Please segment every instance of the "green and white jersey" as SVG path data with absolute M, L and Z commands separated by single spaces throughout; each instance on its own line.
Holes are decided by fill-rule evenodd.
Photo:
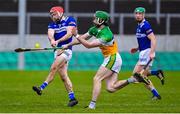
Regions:
M 109 27 L 107 26 L 103 27 L 105 28 L 99 29 L 95 26 L 94 26 L 92 27 L 88 30 L 88 34 L 91 36 L 93 36 L 97 38 L 102 44 L 102 46 L 100 46 L 100 48 L 104 56 L 106 57 L 110 55 L 112 55 L 118 52 L 118 48 L 117 44 L 114 40 L 113 34 Z
M 88 30 L 89 35 L 93 36 L 100 40 L 104 45 L 112 45 L 112 41 L 114 40 L 113 35 L 113 34 L 110 29 L 110 28 L 106 26 L 102 29 L 98 29 L 98 28 L 94 26 L 92 27 Z

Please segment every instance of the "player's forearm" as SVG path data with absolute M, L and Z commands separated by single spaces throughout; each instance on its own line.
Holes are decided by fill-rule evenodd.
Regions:
M 156 48 L 156 42 L 157 44 L 156 38 L 154 34 L 155 33 L 152 33 L 148 35 L 148 37 L 151 41 L 151 53 L 154 53 Z
M 91 42 L 86 41 L 85 38 L 82 38 L 78 37 L 77 40 L 83 45 L 87 48 L 92 48 L 91 44 L 89 43 Z
M 50 42 L 53 40 L 54 40 L 54 38 L 53 34 L 49 33 L 48 34 L 48 38 Z
M 72 41 L 72 45 L 79 45 L 80 43 L 77 39 L 74 39 L 73 43 Z
M 156 43 L 157 43 L 155 38 L 154 37 L 151 41 L 151 52 L 154 53 L 156 48 Z
M 54 40 L 54 31 L 50 30 L 48 32 L 48 38 L 50 42 L 53 40 Z
M 50 42 L 55 39 L 52 37 L 48 37 L 48 38 Z
M 70 46 L 79 45 L 81 43 L 76 39 L 75 39 L 70 43 L 68 44 L 68 48 Z
M 73 34 L 69 33 L 67 34 L 61 38 L 57 40 L 58 43 L 68 40 L 72 35 Z

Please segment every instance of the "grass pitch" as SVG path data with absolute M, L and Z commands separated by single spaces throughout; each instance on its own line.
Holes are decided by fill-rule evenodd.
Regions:
M 55 112 L 70 113 L 95 113 L 99 112 L 103 113 L 118 112 L 146 112 L 144 113 L 153 112 L 159 112 L 163 113 L 172 112 L 180 112 L 180 88 L 179 90 L 180 84 L 180 75 L 179 77 L 180 72 L 165 72 L 166 76 L 166 81 L 164 86 L 161 85 L 159 80 L 155 77 L 151 77 L 151 78 L 162 97 L 162 100 L 158 101 L 152 101 L 150 96 L 152 96 L 150 92 L 146 90 L 143 84 L 133 84 L 129 85 L 121 90 L 120 90 L 115 93 L 108 93 L 105 89 L 105 84 L 103 83 L 101 94 L 98 99 L 97 104 L 96 110 L 92 110 L 84 109 L 88 104 L 91 99 L 92 85 L 92 80 L 95 73 L 94 71 L 70 71 L 69 75 L 73 83 L 74 87 L 75 94 L 80 103 L 76 106 L 71 108 L 67 107 L 68 100 L 68 96 L 65 89 L 63 84 L 57 75 L 55 79 L 43 92 L 42 96 L 37 96 L 32 90 L 32 85 L 41 85 L 48 73 L 47 71 L 0 71 L 0 112 L 3 113 L 7 112 L 9 113 L 16 112 L 20 113 L 21 112 L 25 113 L 36 112 L 46 112 L 51 113 Z M 125 79 L 127 78 L 132 74 L 129 72 L 121 72 L 119 75 L 119 79 Z

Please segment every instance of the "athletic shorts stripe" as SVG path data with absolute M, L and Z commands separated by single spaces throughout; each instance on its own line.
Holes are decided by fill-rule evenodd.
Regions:
M 112 54 L 109 60 L 107 65 L 105 66 L 109 69 L 113 69 L 112 68 L 116 60 L 116 54 L 113 55 Z
M 117 54 L 116 52 L 116 54 L 108 56 L 109 57 L 104 58 L 104 60 L 101 66 L 106 67 L 108 69 L 113 71 L 114 72 L 119 73 L 120 69 L 121 69 L 122 61 L 121 57 L 118 52 Z

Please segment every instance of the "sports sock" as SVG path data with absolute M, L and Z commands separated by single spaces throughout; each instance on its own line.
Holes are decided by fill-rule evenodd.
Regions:
M 75 97 L 74 92 L 69 92 L 68 94 L 69 96 L 70 101 L 71 100 L 75 99 Z
M 49 83 L 45 81 L 40 87 L 41 90 L 45 89 L 45 88 L 48 84 Z
M 151 91 L 154 97 L 155 96 L 159 96 L 159 95 L 158 91 L 154 88 L 153 87 Z
M 152 70 L 150 71 L 151 75 L 156 75 L 154 76 L 158 75 L 158 70 Z
M 137 81 L 135 78 L 131 77 L 132 78 L 128 78 L 127 81 L 129 83 L 133 83 Z
M 91 101 L 89 105 L 89 108 L 94 109 L 95 109 L 96 103 L 96 101 Z

